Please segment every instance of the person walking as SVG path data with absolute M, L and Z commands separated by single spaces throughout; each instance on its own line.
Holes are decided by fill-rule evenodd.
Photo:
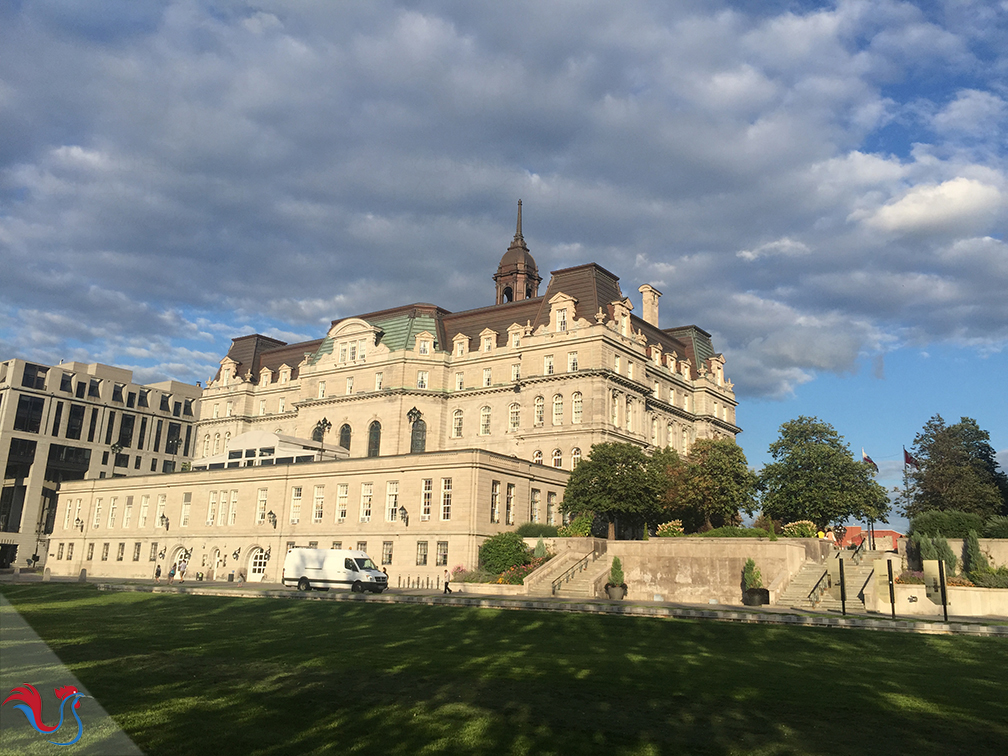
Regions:
M 158 564 L 155 571 L 155 582 L 160 583 L 162 573 L 162 569 L 160 564 Z
M 171 585 L 173 583 L 176 572 L 177 563 L 173 563 L 168 572 L 167 584 Z
M 187 568 L 187 561 L 184 557 L 179 563 L 179 569 L 178 571 L 180 583 L 183 583 Z
M 453 592 L 449 585 L 450 579 L 450 574 L 447 568 L 444 572 L 444 589 L 443 594 L 447 595 Z

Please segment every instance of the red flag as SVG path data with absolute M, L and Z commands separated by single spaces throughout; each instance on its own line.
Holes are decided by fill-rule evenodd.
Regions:
M 862 458 L 863 462 L 869 464 L 874 470 L 877 474 L 880 471 L 877 465 L 865 452 L 862 447 Z
M 904 454 L 904 462 L 905 466 L 912 467 L 915 469 L 919 470 L 919 464 L 915 457 L 908 452 L 904 446 L 903 450 Z

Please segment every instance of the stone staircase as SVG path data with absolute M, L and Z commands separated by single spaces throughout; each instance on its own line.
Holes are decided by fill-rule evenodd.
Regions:
M 527 596 L 552 596 L 568 598 L 595 598 L 597 579 L 609 572 L 609 562 L 601 554 L 590 551 L 585 553 L 577 553 L 569 552 L 553 559 L 527 577 L 525 581 Z M 553 582 L 561 580 L 554 594 Z
M 607 576 L 610 570 L 610 564 L 604 559 L 599 559 L 592 563 L 584 570 L 578 573 L 570 580 L 560 585 L 554 595 L 559 598 L 576 598 L 593 599 L 598 597 L 597 590 L 597 585 L 601 577 Z
M 821 611 L 842 611 L 840 595 L 839 572 L 837 560 L 842 559 L 844 564 L 844 580 L 846 587 L 846 608 L 848 612 L 862 613 L 866 612 L 864 601 L 863 589 L 872 577 L 874 570 L 874 560 L 884 558 L 887 552 L 881 551 L 866 551 L 859 555 L 858 564 L 853 560 L 853 551 L 839 551 L 830 557 L 826 563 L 807 562 L 793 578 L 778 600 L 779 605 L 808 610 L 813 609 Z M 825 573 L 830 573 L 827 582 L 828 588 L 814 606 L 808 596 Z

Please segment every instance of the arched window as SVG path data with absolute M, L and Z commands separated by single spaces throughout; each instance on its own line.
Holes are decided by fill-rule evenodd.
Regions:
M 539 426 L 544 425 L 544 413 L 545 401 L 543 396 L 536 396 L 534 402 L 534 425 Z
M 340 446 L 348 451 L 350 450 L 351 438 L 352 433 L 351 428 L 348 424 L 343 424 L 339 430 L 339 446 Z
M 682 432 L 682 450 L 683 454 L 688 454 L 689 450 L 689 437 L 687 429 L 684 428 Z
M 552 406 L 552 421 L 553 425 L 560 425 L 563 421 L 563 399 L 561 395 L 558 394 L 553 397 Z
M 204 439 L 203 450 L 203 457 L 209 456 L 210 446 L 210 436 L 211 435 L 207 434 Z
M 512 403 L 509 407 L 509 430 L 514 431 L 520 429 L 520 405 L 517 403 Z
M 426 440 L 426 422 L 422 419 L 418 419 L 413 424 L 412 428 L 410 453 L 421 453 L 425 452 Z
M 671 422 L 667 424 L 667 433 L 666 437 L 667 441 L 667 446 L 672 447 L 675 442 L 674 426 Z
M 562 468 L 562 453 L 560 449 L 554 449 L 552 456 L 552 466 L 555 468 Z
M 463 411 L 460 409 L 453 411 L 452 438 L 461 438 L 463 433 Z
M 651 429 L 651 442 L 653 446 L 658 446 L 659 440 L 658 433 L 658 422 L 657 418 L 652 418 Z
M 581 459 L 581 451 L 579 447 L 572 448 L 571 457 L 571 469 L 573 470 L 580 463 Z
M 583 406 L 583 401 L 581 392 L 575 392 L 572 396 L 572 423 L 578 424 L 582 422 Z
M 536 450 L 533 454 L 533 463 L 541 465 L 543 464 L 543 454 L 541 450 Z
M 228 452 L 231 439 L 231 435 L 230 431 L 225 433 L 224 440 L 224 446 L 223 448 L 224 452 Z
M 380 451 L 381 429 L 380 423 L 376 420 L 371 423 L 369 427 L 368 440 L 368 446 L 367 457 L 378 457 Z
M 260 548 L 256 548 L 252 554 L 250 562 L 250 577 L 262 579 L 261 578 L 265 571 L 268 561 L 264 551 Z
M 626 431 L 632 431 L 633 423 L 633 404 L 631 398 L 628 397 L 626 401 Z
M 480 435 L 490 435 L 491 409 L 488 405 L 481 408 L 480 415 Z
M 220 434 L 216 433 L 214 437 L 213 450 L 213 454 L 216 455 L 220 452 Z
M 611 424 L 615 426 L 618 424 L 618 394 L 614 389 L 611 394 L 611 402 L 610 406 L 611 410 Z

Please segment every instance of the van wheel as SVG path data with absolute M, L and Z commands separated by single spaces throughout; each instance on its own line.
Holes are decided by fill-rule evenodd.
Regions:
M 359 593 L 363 593 L 363 587 L 361 581 L 355 581 L 352 586 L 352 592 Z
M 309 581 L 304 576 L 297 582 L 297 589 L 302 592 L 310 591 L 311 587 Z

